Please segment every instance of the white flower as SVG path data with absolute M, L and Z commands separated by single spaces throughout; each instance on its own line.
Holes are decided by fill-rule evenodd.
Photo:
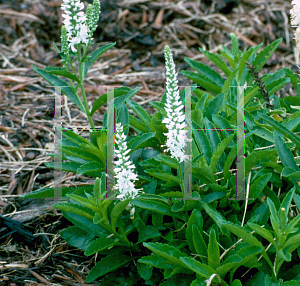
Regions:
M 140 189 L 137 190 L 131 180 L 135 181 L 139 179 L 137 179 L 137 175 L 133 173 L 132 169 L 136 168 L 129 159 L 129 156 L 126 156 L 131 149 L 127 150 L 127 143 L 125 142 L 126 138 L 125 134 L 123 132 L 123 128 L 119 122 L 116 126 L 116 138 L 115 143 L 119 146 L 118 150 L 115 150 L 116 156 L 119 160 L 115 161 L 116 168 L 114 168 L 115 176 L 117 179 L 117 183 L 114 188 L 117 189 L 119 194 L 116 197 L 122 200 L 129 198 L 129 197 L 134 198 L 138 196 L 138 192 Z
M 300 50 L 300 27 L 297 27 L 296 31 L 295 32 L 295 38 L 294 38 L 296 42 L 296 46 L 299 52 Z
M 168 117 L 163 120 L 162 123 L 167 123 L 168 133 L 164 133 L 164 135 L 167 135 L 167 141 L 165 146 L 167 146 L 171 153 L 171 158 L 175 157 L 180 160 L 181 163 L 184 159 L 189 157 L 184 154 L 185 142 L 188 141 L 192 141 L 191 139 L 187 139 L 186 135 L 187 130 L 183 130 L 186 126 L 184 120 L 185 116 L 181 110 L 185 106 L 178 100 L 180 99 L 178 87 L 177 73 L 175 71 L 175 66 L 170 48 L 166 45 L 164 50 L 164 54 L 166 63 L 166 74 L 167 78 L 166 83 L 167 97 L 167 101 L 165 105 L 165 109 L 167 113 Z
M 62 0 L 65 2 L 61 5 L 61 9 L 65 11 L 65 14 L 61 15 L 66 19 L 63 22 L 66 28 L 68 37 L 69 44 L 69 48 L 74 52 L 77 50 L 75 46 L 81 43 L 88 44 L 89 38 L 89 32 L 88 28 L 85 23 L 86 17 L 81 10 L 84 9 L 84 4 L 79 1 L 81 0 Z
M 293 0 L 292 3 L 293 7 L 290 11 L 291 15 L 291 22 L 292 26 L 298 26 L 300 23 L 300 0 Z

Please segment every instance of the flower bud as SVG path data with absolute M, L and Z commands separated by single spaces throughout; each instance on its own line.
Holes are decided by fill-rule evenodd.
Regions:
M 69 51 L 68 46 L 68 39 L 67 30 L 65 26 L 63 24 L 61 27 L 61 51 L 66 55 L 67 55 Z

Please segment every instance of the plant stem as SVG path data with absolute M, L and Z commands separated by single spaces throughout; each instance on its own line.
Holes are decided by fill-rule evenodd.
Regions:
M 95 128 L 95 126 L 90 113 L 86 97 L 84 86 L 84 81 L 82 68 L 81 55 L 81 45 L 78 45 L 78 56 L 79 72 L 80 86 L 83 99 L 86 112 L 88 119 L 92 128 Z

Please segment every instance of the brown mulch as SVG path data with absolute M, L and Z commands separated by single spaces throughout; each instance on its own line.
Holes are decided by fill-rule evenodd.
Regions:
M 39 0 L 34 1 L 8 0 L 1 0 L 0 6 L 0 181 L 0 285 L 84 285 L 85 278 L 95 261 L 95 257 L 85 257 L 82 252 L 66 244 L 59 236 L 59 231 L 72 224 L 62 217 L 61 213 L 52 207 L 53 201 L 20 199 L 18 196 L 45 186 L 51 187 L 53 183 L 53 171 L 43 164 L 52 160 L 46 154 L 53 150 L 54 134 L 54 90 L 32 70 L 31 65 L 41 68 L 48 66 L 61 66 L 60 60 L 53 45 L 53 40 L 60 48 L 60 28 L 63 19 L 60 7 L 63 1 Z M 261 43 L 265 46 L 279 38 L 283 40 L 271 59 L 267 63 L 263 72 L 273 72 L 282 67 L 289 67 L 297 72 L 294 36 L 294 30 L 290 25 L 290 17 L 291 1 L 244 0 L 240 1 L 225 0 L 213 1 L 188 0 L 176 1 L 154 1 L 142 0 L 110 1 L 101 1 L 101 10 L 99 26 L 94 35 L 95 44 L 89 49 L 93 50 L 101 44 L 117 42 L 116 46 L 105 53 L 91 68 L 85 83 L 90 108 L 96 98 L 106 92 L 105 85 L 126 86 L 131 88 L 140 87 L 140 91 L 132 99 L 152 114 L 154 110 L 148 101 L 159 101 L 165 89 L 165 70 L 163 49 L 166 44 L 170 45 L 173 52 L 177 70 L 190 69 L 183 57 L 188 57 L 209 64 L 208 60 L 198 51 L 199 47 L 215 53 L 221 45 L 230 46 L 230 32 L 234 32 L 238 36 L 241 49 Z M 89 126 L 86 116 L 80 112 L 75 105 L 68 101 L 62 105 L 62 123 L 64 127 L 79 126 Z M 70 173 L 63 175 L 62 186 L 73 186 L 94 182 L 91 178 Z M 101 127 L 106 109 L 106 104 L 93 116 L 96 127 Z M 179 86 L 188 85 L 192 82 L 178 73 Z M 294 95 L 295 91 L 288 86 L 278 96 Z M 79 135 L 88 136 L 88 131 L 81 131 Z M 93 1 L 85 1 L 85 7 Z

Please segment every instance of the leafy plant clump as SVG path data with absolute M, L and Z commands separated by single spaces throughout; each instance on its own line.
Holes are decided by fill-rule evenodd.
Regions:
M 55 205 L 74 225 L 61 231 L 61 236 L 71 245 L 83 250 L 86 256 L 97 255 L 97 261 L 88 274 L 86 281 L 100 280 L 100 285 L 189 285 L 193 286 L 204 285 L 300 285 L 300 229 L 298 223 L 300 219 L 300 150 L 300 93 L 298 76 L 287 67 L 270 74 L 261 74 L 260 71 L 279 45 L 281 38 L 259 51 L 262 45 L 239 51 L 237 36 L 230 34 L 232 41 L 231 50 L 223 46 L 218 55 L 199 50 L 224 73 L 224 78 L 208 66 L 190 59 L 185 59 L 194 71 L 180 71 L 196 83 L 179 93 L 173 58 L 169 47 L 165 46 L 166 71 L 166 91 L 159 102 L 149 102 L 157 111 L 152 117 L 139 105 L 130 100 L 138 90 L 123 87 L 114 90 L 115 122 L 117 127 L 118 159 L 114 170 L 118 180 L 115 190 L 120 200 L 108 195 L 106 167 L 111 140 L 108 130 L 91 131 L 89 141 L 70 131 L 64 131 L 61 151 L 62 159 L 62 170 L 95 177 L 94 185 L 75 188 L 62 188 L 62 202 Z M 67 45 L 59 52 L 64 64 L 64 69 L 57 68 L 33 69 L 49 82 L 62 87 L 62 91 L 86 114 L 93 128 L 92 115 L 108 101 L 108 93 L 100 96 L 89 111 L 83 91 L 83 101 L 78 97 L 77 88 L 84 88 L 83 81 L 90 67 L 101 54 L 113 45 L 106 45 L 86 56 L 89 39 L 73 41 L 67 54 Z M 186 116 L 185 121 L 192 126 L 191 139 L 182 128 L 188 128 L 183 121 L 183 102 L 191 97 L 191 123 Z M 298 95 L 279 98 L 274 94 L 290 81 Z M 28 198 L 41 198 L 54 196 L 54 189 L 42 189 L 24 196 Z M 190 166 L 192 173 L 190 194 L 186 188 L 185 179 L 186 165 Z M 72 74 L 70 55 L 79 61 L 79 76 Z M 241 165 L 235 163 L 242 143 L 245 158 Z M 109 128 L 111 117 L 109 109 L 104 117 L 104 128 Z M 95 8 L 88 11 L 95 16 L 99 11 L 96 1 Z M 87 34 L 91 36 L 94 26 L 89 21 L 87 27 L 91 27 Z M 242 113 L 245 117 L 241 131 L 239 118 Z M 129 128 L 133 129 L 138 135 L 128 136 Z M 134 110 L 137 117 L 130 115 L 127 108 Z M 70 84 L 57 77 L 63 76 L 69 79 Z M 241 175 L 244 185 L 238 185 Z M 55 167 L 54 163 L 48 163 L 47 167 Z M 187 153 L 190 146 L 191 160 Z M 82 58 L 80 51 L 81 47 L 84 53 Z M 77 48 L 77 55 L 72 51 Z

